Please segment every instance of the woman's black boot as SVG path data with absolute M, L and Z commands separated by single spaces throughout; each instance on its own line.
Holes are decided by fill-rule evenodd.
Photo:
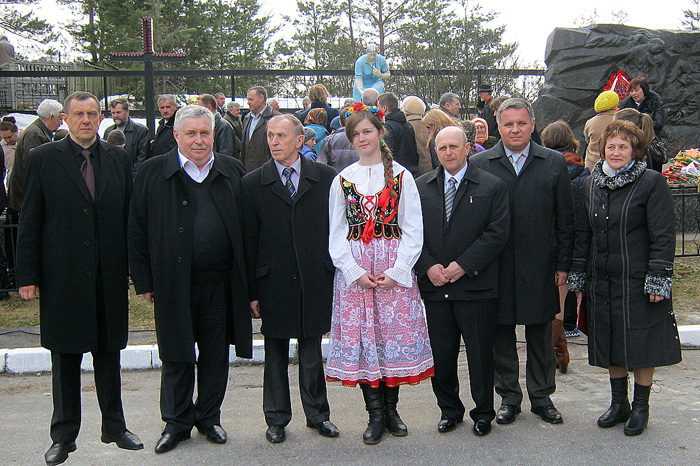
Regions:
M 384 412 L 385 426 L 393 436 L 405 436 L 408 434 L 407 427 L 400 417 L 397 411 L 397 405 L 399 397 L 399 386 L 393 387 L 389 387 L 382 383 L 381 387 L 383 391 L 384 399 Z
M 605 413 L 599 417 L 597 422 L 599 427 L 604 428 L 612 427 L 622 422 L 626 422 L 630 415 L 631 409 L 628 397 L 628 376 L 617 378 L 610 378 L 612 397 L 611 405 Z
M 369 418 L 368 425 L 363 435 L 363 443 L 370 445 L 378 444 L 381 440 L 384 430 L 384 416 L 383 393 L 381 387 L 373 388 L 367 384 L 360 384 L 365 402 L 366 408 L 369 414 Z
M 634 387 L 634 396 L 631 413 L 627 422 L 624 428 L 625 435 L 630 436 L 634 436 L 639 435 L 643 432 L 647 425 L 649 417 L 649 399 L 651 388 L 651 386 L 646 386 L 640 385 L 635 382 Z

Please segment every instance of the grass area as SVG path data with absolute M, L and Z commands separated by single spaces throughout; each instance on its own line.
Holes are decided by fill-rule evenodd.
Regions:
M 0 328 L 5 328 L 31 326 L 39 325 L 39 300 L 30 301 L 26 301 L 21 298 L 18 293 L 12 292 L 8 300 L 0 301 Z M 133 287 L 130 287 L 129 294 L 129 326 L 133 329 L 154 329 L 155 325 L 153 315 L 153 305 L 149 303 L 141 297 L 135 294 Z
M 674 287 L 673 285 L 674 308 L 679 325 L 700 325 L 700 257 L 683 257 L 675 259 Z M 0 302 L 0 328 L 7 328 L 39 325 L 39 301 L 25 301 L 20 298 L 18 293 L 10 293 L 11 298 Z M 131 329 L 155 329 L 153 314 L 153 306 L 140 296 L 135 295 L 134 289 L 130 286 L 129 295 L 129 325 Z

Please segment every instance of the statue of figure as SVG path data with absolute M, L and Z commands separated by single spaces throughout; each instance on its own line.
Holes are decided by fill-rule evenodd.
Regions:
M 365 89 L 373 87 L 381 94 L 385 92 L 383 80 L 390 77 L 390 71 L 386 59 L 377 53 L 377 47 L 373 44 L 367 45 L 366 53 L 357 59 L 355 63 L 355 79 L 353 93 L 353 98 L 360 103 L 362 97 L 362 93 Z

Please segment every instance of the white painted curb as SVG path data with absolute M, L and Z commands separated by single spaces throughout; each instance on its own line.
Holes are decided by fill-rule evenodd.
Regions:
M 51 372 L 51 363 L 50 352 L 44 348 L 20 348 L 18 349 L 0 349 L 0 373 L 22 374 L 27 373 Z M 138 370 L 159 369 L 161 365 L 157 345 L 139 345 L 137 346 L 129 346 L 121 351 L 121 368 L 127 370 Z M 264 363 L 264 344 L 263 340 L 253 340 L 253 359 L 237 358 L 234 346 L 229 346 L 229 363 L 237 364 Z M 84 353 L 81 367 L 83 371 L 93 371 L 92 353 Z M 296 351 L 296 340 L 292 339 L 290 341 L 289 358 L 293 357 Z M 322 352 L 324 359 L 327 355 L 328 339 L 322 339 Z
M 27 373 L 50 372 L 51 368 L 50 352 L 43 348 L 20 348 L 18 349 L 0 349 L 0 373 L 22 374 Z M 161 365 L 157 345 L 142 345 L 138 346 L 129 346 L 121 351 L 121 363 L 122 369 L 131 370 L 138 370 L 159 369 Z M 230 346 L 229 361 L 233 364 L 264 363 L 264 344 L 263 340 L 253 340 L 253 359 L 240 358 L 236 356 L 234 347 Z M 682 345 L 692 347 L 700 347 L 700 325 L 678 326 L 679 335 Z M 83 358 L 82 369 L 88 371 L 93 370 L 91 353 L 86 353 Z M 289 358 L 293 357 L 296 351 L 296 340 L 292 339 L 290 341 Z M 328 339 L 322 339 L 322 354 L 326 359 L 328 348 Z

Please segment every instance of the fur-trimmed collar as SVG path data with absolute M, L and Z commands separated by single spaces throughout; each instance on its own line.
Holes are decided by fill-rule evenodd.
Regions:
M 607 188 L 611 190 L 617 189 L 633 182 L 643 175 L 647 167 L 646 162 L 638 161 L 629 169 L 612 177 L 605 174 L 602 169 L 604 160 L 602 159 L 595 164 L 591 177 L 595 185 L 601 188 Z

